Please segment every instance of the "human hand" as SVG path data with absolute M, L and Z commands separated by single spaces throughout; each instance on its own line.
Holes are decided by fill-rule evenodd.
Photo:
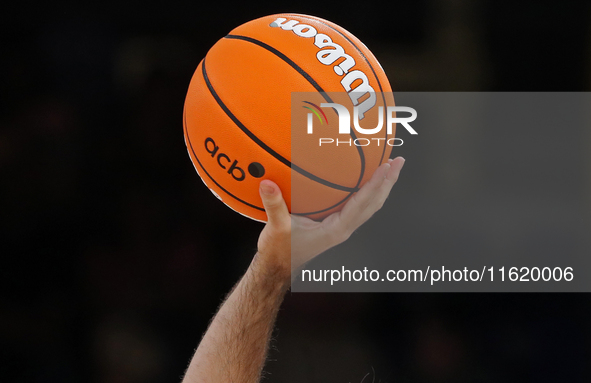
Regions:
M 292 270 L 296 270 L 319 254 L 347 240 L 351 234 L 381 208 L 398 178 L 405 161 L 401 156 L 390 160 L 377 168 L 371 179 L 362 186 L 360 190 L 349 199 L 341 211 L 335 213 L 325 218 L 321 223 L 302 216 L 290 215 L 278 186 L 270 180 L 263 180 L 260 185 L 260 194 L 268 217 L 268 221 L 259 238 L 257 260 L 263 262 L 266 268 L 288 279 Z

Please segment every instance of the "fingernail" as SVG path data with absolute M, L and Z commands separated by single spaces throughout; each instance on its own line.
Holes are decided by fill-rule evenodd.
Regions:
M 268 184 L 262 183 L 260 185 L 260 189 L 262 193 L 268 195 L 272 195 L 274 192 L 274 187 Z

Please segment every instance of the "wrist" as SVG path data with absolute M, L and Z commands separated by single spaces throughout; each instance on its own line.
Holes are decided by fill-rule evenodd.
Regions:
M 291 267 L 290 262 L 274 262 L 273 259 L 274 258 L 260 252 L 257 252 L 254 257 L 249 268 L 252 272 L 254 274 L 262 279 L 267 283 L 275 287 L 282 289 L 288 289 L 291 281 Z

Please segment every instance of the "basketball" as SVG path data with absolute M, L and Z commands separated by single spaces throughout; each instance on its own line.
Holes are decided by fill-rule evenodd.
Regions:
M 352 130 L 349 137 L 329 128 L 339 122 L 336 109 L 317 106 L 326 102 L 338 103 L 351 109 L 369 96 L 354 96 L 352 92 L 373 93 L 375 108 L 394 104 L 388 79 L 375 57 L 361 41 L 340 26 L 317 17 L 297 14 L 277 14 L 253 20 L 237 27 L 213 46 L 199 64 L 190 82 L 185 102 L 183 117 L 185 142 L 193 165 L 205 184 L 216 197 L 238 213 L 255 220 L 266 221 L 266 216 L 259 193 L 260 180 L 268 179 L 278 184 L 291 213 L 319 220 L 341 209 L 349 198 L 371 177 L 377 167 L 388 160 L 393 147 L 385 144 L 396 132 L 384 129 L 377 135 L 366 135 Z M 377 113 L 363 120 L 365 125 L 377 127 Z

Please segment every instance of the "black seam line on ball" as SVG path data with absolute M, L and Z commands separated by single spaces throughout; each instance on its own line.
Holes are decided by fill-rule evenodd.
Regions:
M 258 210 L 265 211 L 264 208 L 259 207 L 251 204 L 245 201 L 234 195 L 228 191 L 215 181 L 211 176 L 206 170 L 199 160 L 194 150 L 187 130 L 186 123 L 186 114 L 184 110 L 183 115 L 185 134 L 186 137 L 192 152 L 199 165 L 210 179 L 221 189 L 231 197 L 246 205 L 250 206 Z M 330 210 L 339 206 L 345 202 L 354 192 L 348 192 L 347 196 L 342 200 L 335 204 L 331 206 L 317 211 L 300 213 L 294 213 L 295 215 L 299 215 L 304 216 L 322 213 Z M 201 65 L 204 65 L 204 59 Z M 205 82 L 205 76 L 204 79 Z
M 229 109 L 223 102 L 219 96 L 215 91 L 207 75 L 205 64 L 205 58 L 202 63 L 202 73 L 207 86 L 210 92 L 218 104 L 230 119 L 250 138 L 263 149 L 273 156 L 275 158 L 284 164 L 297 172 L 314 181 L 337 190 L 340 190 L 348 192 L 355 192 L 359 190 L 358 183 L 356 187 L 348 187 L 330 182 L 315 175 L 307 171 L 292 163 L 271 148 L 250 131 Z
M 253 208 L 261 211 L 265 211 L 265 209 L 247 202 L 234 195 L 221 186 L 207 171 L 201 163 L 198 158 L 193 148 L 187 129 L 186 118 L 186 114 L 183 110 L 183 123 L 185 134 L 186 139 L 188 143 L 194 158 L 197 160 L 198 164 L 208 177 L 213 182 L 223 191 L 231 197 L 244 204 Z M 342 200 L 336 204 L 327 208 L 320 210 L 312 212 L 298 213 L 292 213 L 295 215 L 304 216 L 322 213 L 326 211 L 330 210 L 340 205 L 346 201 L 353 193 L 349 192 L 347 196 Z M 202 175 L 198 174 L 200 177 Z
M 184 111 L 183 116 L 183 123 L 185 132 L 185 136 L 195 159 L 196 159 L 199 165 L 212 182 L 213 182 L 222 190 L 231 197 L 244 204 L 260 211 L 265 211 L 265 209 L 247 202 L 234 195 L 224 188 L 209 174 L 205 168 L 201 163 L 198 158 L 196 154 L 192 144 L 187 130 L 186 118 L 186 114 Z
M 305 71 L 292 60 L 290 59 L 283 53 L 269 45 L 259 40 L 250 37 L 239 35 L 228 35 L 224 38 L 241 40 L 249 42 L 259 46 L 269 51 L 274 54 L 280 58 L 288 64 L 305 78 L 318 92 L 322 94 L 326 101 L 332 103 L 332 99 L 328 96 L 321 86 Z
M 345 198 L 338 203 L 330 207 L 320 210 L 312 212 L 300 213 L 290 213 L 297 216 L 309 216 L 311 215 L 323 213 L 339 206 L 347 202 L 347 199 L 354 193 L 349 193 Z
M 331 29 L 340 35 L 348 41 L 358 52 L 363 58 L 370 68 L 376 80 L 380 90 L 382 97 L 384 107 L 386 107 L 386 103 L 384 94 L 382 86 L 376 73 L 373 67 L 361 49 L 347 36 L 338 30 L 327 24 L 321 21 L 306 17 L 305 15 L 294 15 L 300 17 L 320 23 Z M 380 161 L 377 165 L 381 165 L 385 154 L 386 149 L 386 145 L 384 145 L 381 156 Z M 388 137 L 388 132 L 386 128 L 385 138 L 387 141 Z
M 254 44 L 265 49 L 274 54 L 288 64 L 305 78 L 323 97 L 327 102 L 332 103 L 333 101 L 326 93 L 320 85 L 305 71 L 286 55 L 275 48 L 259 40 L 250 37 L 239 35 L 228 35 L 224 38 L 243 40 Z M 358 191 L 365 172 L 365 156 L 362 147 L 356 145 L 356 149 L 360 158 L 360 174 L 357 182 L 354 188 L 349 188 L 349 190 L 341 189 L 337 189 L 353 192 Z M 354 141 L 357 139 L 355 132 L 352 129 L 350 135 Z M 307 175 L 297 170 L 299 169 L 304 170 L 296 166 L 295 170 L 304 175 Z M 327 186 L 324 182 L 317 181 Z

